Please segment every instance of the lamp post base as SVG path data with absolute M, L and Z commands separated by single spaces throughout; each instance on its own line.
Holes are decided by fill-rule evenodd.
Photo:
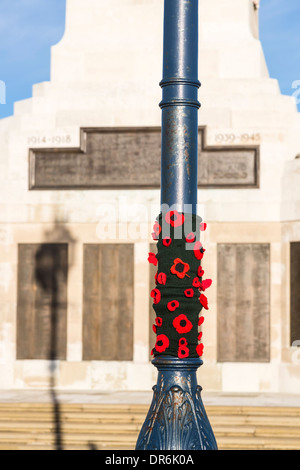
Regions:
M 199 359 L 178 359 L 174 357 L 160 357 L 155 358 L 152 362 L 158 370 L 158 376 L 157 383 L 153 388 L 154 393 L 152 403 L 136 444 L 136 450 L 217 450 L 217 444 L 203 405 L 201 397 L 201 387 L 197 385 L 196 370 L 204 363 Z

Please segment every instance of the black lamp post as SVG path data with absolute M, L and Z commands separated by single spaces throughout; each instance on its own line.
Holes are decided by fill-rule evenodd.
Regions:
M 157 336 L 153 364 L 158 370 L 158 378 L 151 406 L 137 441 L 136 450 L 217 450 L 217 444 L 201 399 L 201 387 L 197 385 L 196 371 L 202 364 L 196 345 L 198 334 L 198 314 L 195 310 L 204 308 L 196 298 L 199 285 L 203 290 L 201 266 L 197 267 L 194 262 L 202 258 L 203 254 L 199 240 L 199 219 L 197 214 L 198 115 L 199 103 L 197 98 L 199 85 L 198 76 L 198 0 L 164 0 L 164 54 L 163 79 L 160 84 L 163 90 L 162 111 L 161 200 L 161 213 L 156 223 L 158 244 L 158 255 L 154 258 L 154 264 L 158 263 L 158 284 L 152 295 L 157 316 L 156 321 Z M 176 233 L 182 221 L 187 220 L 197 226 L 188 236 Z M 192 249 L 186 250 L 185 246 L 187 242 L 193 242 Z M 171 233 L 166 237 L 166 220 Z M 183 309 L 181 314 L 176 313 L 177 307 Z M 169 258 L 173 264 L 170 270 Z

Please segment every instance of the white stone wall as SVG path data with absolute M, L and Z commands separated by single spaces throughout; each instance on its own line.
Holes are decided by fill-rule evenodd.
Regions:
M 67 360 L 57 363 L 57 387 L 66 389 L 133 390 L 150 390 L 155 378 L 155 370 L 148 360 L 148 272 L 147 257 L 149 238 L 136 240 L 135 251 L 135 287 L 134 330 L 134 361 L 130 363 L 81 362 L 82 294 L 82 243 L 99 242 L 97 231 L 103 204 L 110 204 L 116 207 L 124 201 L 130 206 L 137 202 L 145 206 L 144 222 L 153 221 L 159 206 L 159 191 L 28 191 L 28 147 L 79 147 L 80 127 L 99 127 L 160 126 L 161 113 L 158 104 L 161 99 L 160 82 L 162 71 L 163 0 L 67 0 L 66 30 L 63 39 L 51 49 L 51 81 L 34 85 L 32 98 L 16 103 L 13 116 L 0 121 L 0 336 L 0 388 L 47 388 L 49 378 L 49 364 L 45 361 L 16 361 L 17 244 L 63 240 L 61 227 L 65 227 L 73 240 L 71 244 L 72 262 L 69 281 L 68 340 Z M 210 226 L 205 236 L 206 252 L 206 271 L 215 281 L 217 277 L 216 253 L 217 243 L 234 242 L 271 243 L 271 364 L 220 364 L 216 362 L 216 281 L 209 293 L 210 309 L 204 329 L 205 364 L 200 371 L 199 381 L 207 390 L 242 391 L 273 391 L 300 393 L 299 363 L 295 360 L 295 350 L 289 346 L 289 242 L 300 240 L 299 161 L 294 158 L 299 152 L 300 117 L 293 99 L 281 95 L 277 81 L 269 77 L 257 31 L 257 13 L 251 0 L 200 0 L 199 78 L 202 83 L 199 96 L 202 106 L 199 112 L 199 125 L 207 126 L 207 144 L 212 145 L 260 144 L 260 189 L 229 189 L 199 190 L 200 211 Z

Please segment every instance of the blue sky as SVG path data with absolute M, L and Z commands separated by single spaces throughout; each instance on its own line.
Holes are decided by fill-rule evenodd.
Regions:
M 59 41 L 63 37 L 65 22 L 65 0 L 0 0 L 0 81 L 0 103 L 3 101 L 3 81 L 6 88 L 6 104 L 0 104 L 0 119 L 13 113 L 13 102 L 30 97 L 32 93 L 32 84 L 50 79 L 50 47 Z M 292 88 L 293 82 L 299 81 L 298 89 L 300 90 L 300 0 L 261 0 L 260 13 L 260 35 L 270 74 L 272 78 L 277 78 L 283 94 L 291 95 L 298 90 Z M 300 102 L 300 91 L 297 96 Z
M 6 105 L 0 104 L 0 118 L 13 114 L 13 102 L 30 97 L 32 93 L 32 84 L 49 80 L 50 76 L 50 47 L 59 41 L 63 37 L 65 26 L 65 0 L 0 0 L 0 80 L 4 81 L 6 86 Z
M 300 90 L 300 0 L 261 0 L 260 13 L 260 35 L 269 71 L 271 77 L 278 79 L 282 94 L 291 95 L 298 91 L 292 88 L 293 82 L 299 81 L 297 87 Z M 300 101 L 300 93 L 298 93 L 296 98 Z M 300 102 L 298 108 L 300 112 Z

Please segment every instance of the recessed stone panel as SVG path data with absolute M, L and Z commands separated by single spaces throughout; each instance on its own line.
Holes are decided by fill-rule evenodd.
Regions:
M 29 187 L 36 190 L 49 189 L 71 189 L 140 188 L 160 188 L 161 133 L 160 128 L 138 128 L 116 129 L 95 128 L 81 130 L 81 149 L 68 148 L 36 149 L 31 149 L 29 155 Z M 198 181 L 199 187 L 257 187 L 259 183 L 259 147 L 253 146 L 238 147 L 218 146 L 208 147 L 205 143 L 205 128 L 199 128 L 199 168 Z

